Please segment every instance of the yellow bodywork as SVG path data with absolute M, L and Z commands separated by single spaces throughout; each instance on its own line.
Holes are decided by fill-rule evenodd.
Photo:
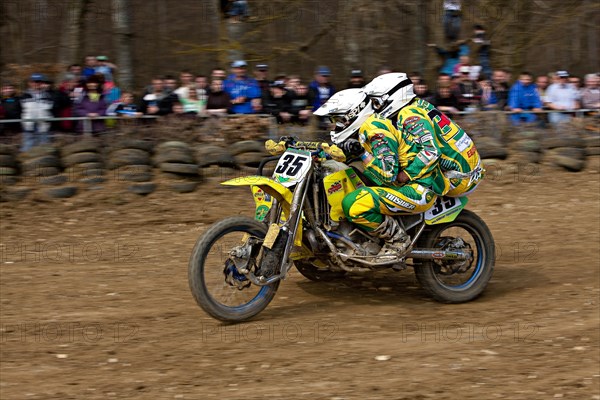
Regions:
M 222 185 L 239 186 L 251 186 L 258 213 L 259 207 L 267 206 L 270 210 L 272 204 L 272 200 L 267 200 L 261 195 L 261 191 L 275 198 L 282 207 L 283 216 L 286 220 L 289 215 L 291 202 L 293 198 L 293 194 L 289 189 L 270 178 L 262 176 L 246 176 L 232 179 L 221 183 Z M 294 245 L 302 248 L 302 224 L 300 223 L 296 232 Z M 295 258 L 293 253 L 291 258 Z
M 331 206 L 330 217 L 333 221 L 338 221 L 345 217 L 342 208 L 342 200 L 346 195 L 365 185 L 352 169 L 348 168 L 328 175 L 323 179 L 323 183 L 328 202 Z

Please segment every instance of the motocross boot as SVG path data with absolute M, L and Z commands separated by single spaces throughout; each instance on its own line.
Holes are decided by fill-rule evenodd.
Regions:
M 401 226 L 397 220 L 390 216 L 384 214 L 384 219 L 380 226 L 371 232 L 372 235 L 384 240 L 385 242 L 378 254 L 378 257 L 385 256 L 395 256 L 401 258 L 410 250 L 410 238 Z

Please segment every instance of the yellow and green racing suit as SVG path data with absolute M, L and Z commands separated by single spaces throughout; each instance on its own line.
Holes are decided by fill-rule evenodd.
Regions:
M 473 142 L 466 132 L 428 102 L 416 97 L 409 105 L 400 110 L 397 117 L 397 128 L 411 139 L 421 142 L 425 149 L 416 156 L 425 164 L 432 164 L 439 160 L 440 167 L 450 182 L 451 189 L 444 195 L 456 197 L 465 196 L 474 191 L 483 178 L 484 169 L 479 155 Z M 406 171 L 411 177 L 411 171 Z
M 405 213 L 422 213 L 433 205 L 437 196 L 446 194 L 450 188 L 449 181 L 444 176 L 436 159 L 431 160 L 421 155 L 425 153 L 438 152 L 436 142 L 431 140 L 419 141 L 408 131 L 400 132 L 395 128 L 392 121 L 375 114 L 368 118 L 359 128 L 359 139 L 365 151 L 362 158 L 365 166 L 364 174 L 372 181 L 380 186 L 359 188 L 345 196 L 342 202 L 343 211 L 348 220 L 360 226 L 367 231 L 371 231 L 379 226 L 383 220 L 383 215 L 395 215 Z M 397 182 L 398 173 L 403 171 L 409 176 L 410 181 L 404 184 Z

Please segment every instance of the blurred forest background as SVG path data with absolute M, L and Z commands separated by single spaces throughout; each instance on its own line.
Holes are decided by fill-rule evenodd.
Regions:
M 307 81 L 311 79 L 316 65 L 327 65 L 333 70 L 333 82 L 343 87 L 352 68 L 361 68 L 370 79 L 383 64 L 401 71 L 417 71 L 432 79 L 442 61 L 427 43 L 445 46 L 442 25 L 442 0 L 249 0 L 251 19 L 235 25 L 222 17 L 219 0 L 3 0 L 0 4 L 0 76 L 4 79 L 25 79 L 20 74 L 41 66 L 56 79 L 61 67 L 82 62 L 85 55 L 106 55 L 119 66 L 118 82 L 122 87 L 141 88 L 155 75 L 175 74 L 184 69 L 207 75 L 214 66 L 227 66 L 231 60 L 240 57 L 251 63 L 266 62 L 271 66 L 271 77 L 277 73 L 299 74 Z M 470 38 L 473 24 L 485 25 L 491 44 L 491 63 L 493 68 L 507 68 L 516 73 L 525 69 L 537 74 L 563 69 L 579 75 L 599 71 L 599 49 L 600 0 L 463 0 L 461 37 Z

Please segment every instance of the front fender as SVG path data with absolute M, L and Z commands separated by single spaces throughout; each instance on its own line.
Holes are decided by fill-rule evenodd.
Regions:
M 277 200 L 280 205 L 281 205 L 284 217 L 288 216 L 290 212 L 290 206 L 293 199 L 293 193 L 286 187 L 270 178 L 262 176 L 247 176 L 232 179 L 221 183 L 222 185 L 239 186 L 250 186 L 252 189 L 257 187 Z M 295 238 L 295 246 L 302 246 L 302 222 L 298 226 Z M 255 195 L 255 202 L 257 202 L 257 216 L 259 215 L 258 210 L 259 202 Z M 270 209 L 270 204 L 268 206 Z
M 231 179 L 221 183 L 222 185 L 239 186 L 254 186 L 258 187 L 268 194 L 277 199 L 284 209 L 284 211 L 289 212 L 289 208 L 293 198 L 293 194 L 289 189 L 270 178 L 262 176 L 245 176 L 247 177 L 242 177 Z

